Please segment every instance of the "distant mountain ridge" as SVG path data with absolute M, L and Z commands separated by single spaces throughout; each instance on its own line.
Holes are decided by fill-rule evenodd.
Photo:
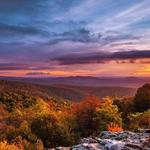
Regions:
M 21 94 L 25 94 L 29 95 L 34 96 L 45 98 L 63 99 L 68 100 L 75 101 L 79 101 L 83 99 L 85 97 L 89 95 L 97 96 L 97 97 L 101 98 L 107 96 L 116 96 L 120 97 L 127 96 L 132 96 L 135 94 L 136 90 L 135 88 L 117 87 L 103 87 L 85 86 L 66 85 L 59 84 L 51 85 L 42 85 L 30 83 L 25 83 L 20 81 L 16 81 L 0 80 L 0 92 L 12 92 Z
M 21 77 L 0 77 L 0 79 L 8 80 L 13 81 L 19 81 L 33 83 L 45 85 L 62 84 L 68 85 L 83 86 L 92 86 L 101 87 L 99 86 L 105 87 L 103 86 L 112 87 L 126 87 L 137 88 L 141 86 L 146 83 L 150 82 L 150 77 L 101 77 L 83 76 L 72 76 L 68 77 L 40 77 L 36 78 L 28 77 L 29 78 Z

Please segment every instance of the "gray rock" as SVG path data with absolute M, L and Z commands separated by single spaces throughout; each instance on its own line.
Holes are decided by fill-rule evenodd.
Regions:
M 125 146 L 120 150 L 133 150 L 133 149 Z
M 95 139 L 91 138 L 84 138 L 80 140 L 80 143 L 97 143 L 99 142 Z
M 141 145 L 132 143 L 128 143 L 124 146 L 134 149 L 139 150 L 143 150 L 143 147 Z
M 68 147 L 56 147 L 55 150 L 70 150 L 70 148 Z
M 59 150 L 150 150 L 150 137 L 149 130 L 142 130 L 139 132 L 133 132 L 127 131 L 117 132 L 113 133 L 108 131 L 103 131 L 99 137 L 93 137 L 95 138 L 88 137 L 90 138 L 85 138 L 81 139 L 80 144 L 70 147 L 72 148 L 58 147 L 54 149 Z
M 110 150 L 121 150 L 122 148 L 120 145 L 116 144 L 112 145 L 109 149 Z
M 117 135 L 114 133 L 107 131 L 103 131 L 100 136 L 100 138 L 106 139 L 115 138 Z
M 101 146 L 100 148 L 100 145 L 97 143 L 92 144 L 84 143 L 82 144 L 80 144 L 72 147 L 71 150 L 103 150 Z

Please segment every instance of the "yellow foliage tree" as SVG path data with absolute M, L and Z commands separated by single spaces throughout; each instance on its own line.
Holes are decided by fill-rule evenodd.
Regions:
M 122 122 L 121 115 L 118 110 L 118 107 L 115 105 L 113 105 L 113 102 L 111 98 L 109 97 L 107 97 L 103 99 L 99 108 L 97 108 L 97 120 L 99 120 L 100 131 L 101 130 L 107 130 L 109 124 L 113 123 L 118 124 L 121 128 Z
M 12 144 L 7 143 L 7 141 L 2 141 L 4 142 L 0 142 L 0 150 L 23 150 L 23 147 L 20 145 L 16 146 L 18 145 Z

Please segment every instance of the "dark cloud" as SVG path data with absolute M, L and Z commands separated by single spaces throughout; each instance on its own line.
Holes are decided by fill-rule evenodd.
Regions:
M 137 51 L 124 51 L 123 53 L 123 51 L 112 53 L 112 56 L 110 57 L 117 59 L 139 59 L 146 58 L 150 58 L 150 50 L 144 50 L 140 51 L 141 50 Z
M 114 35 L 109 35 L 101 34 L 100 32 L 95 34 L 96 33 L 93 33 L 89 30 L 84 27 L 79 26 L 76 30 L 75 28 L 72 30 L 66 30 L 65 32 L 59 33 L 51 32 L 53 33 L 49 34 L 51 38 L 52 36 L 53 38 L 47 43 L 50 44 L 56 44 L 63 41 L 67 41 L 78 42 L 85 43 L 94 42 L 98 43 L 102 45 L 113 44 L 115 42 L 121 41 L 124 40 L 137 40 L 141 38 L 142 37 L 136 36 L 134 36 L 129 34 L 125 34 L 117 33 Z M 74 24 L 76 24 L 75 21 Z M 115 44 L 114 46 L 116 46 Z M 131 42 L 130 43 L 131 45 Z
M 28 76 L 40 76 L 47 75 L 51 75 L 51 73 L 47 72 L 29 72 L 25 74 Z
M 22 70 L 29 69 L 29 65 L 24 64 L 20 64 L 6 63 L 0 63 L 0 70 Z
M 11 35 L 21 35 L 19 34 L 26 35 L 31 35 L 44 34 L 44 31 L 41 30 L 33 26 L 19 25 L 11 25 L 0 23 L 0 34 L 3 35 L 8 35 L 6 36 Z
M 100 37 L 99 35 L 95 35 L 93 34 L 88 30 L 84 28 L 77 28 L 79 29 L 70 30 L 69 32 L 69 30 L 62 33 L 53 33 L 53 39 L 52 39 L 47 43 L 51 45 L 52 44 L 54 44 L 64 41 L 81 42 L 84 43 L 94 42 L 98 42 L 98 41 Z
M 144 51 L 139 51 L 133 50 L 135 51 L 127 51 L 107 53 L 96 53 L 80 54 L 76 55 L 78 54 L 67 55 L 55 58 L 53 60 L 57 61 L 61 64 L 59 65 L 67 65 L 78 64 L 82 64 L 99 63 L 106 63 L 113 60 L 117 62 L 118 63 L 127 63 L 125 62 L 131 63 L 135 63 L 135 60 L 140 59 L 150 58 L 150 50 Z
M 45 63 L 37 64 L 31 63 L 33 64 L 27 63 L 29 64 L 25 63 L 27 64 L 19 63 L 20 62 L 16 63 L 0 63 L 0 71 L 15 70 L 27 70 L 34 71 L 30 73 L 41 71 L 39 70 L 50 70 L 54 68 L 55 67 L 51 66 L 50 65 Z

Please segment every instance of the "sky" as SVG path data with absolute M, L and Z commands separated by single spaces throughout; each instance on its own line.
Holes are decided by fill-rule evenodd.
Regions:
M 150 76 L 150 0 L 0 0 L 0 76 L 22 76 L 26 77 L 69 76 L 136 76 L 146 77 Z

